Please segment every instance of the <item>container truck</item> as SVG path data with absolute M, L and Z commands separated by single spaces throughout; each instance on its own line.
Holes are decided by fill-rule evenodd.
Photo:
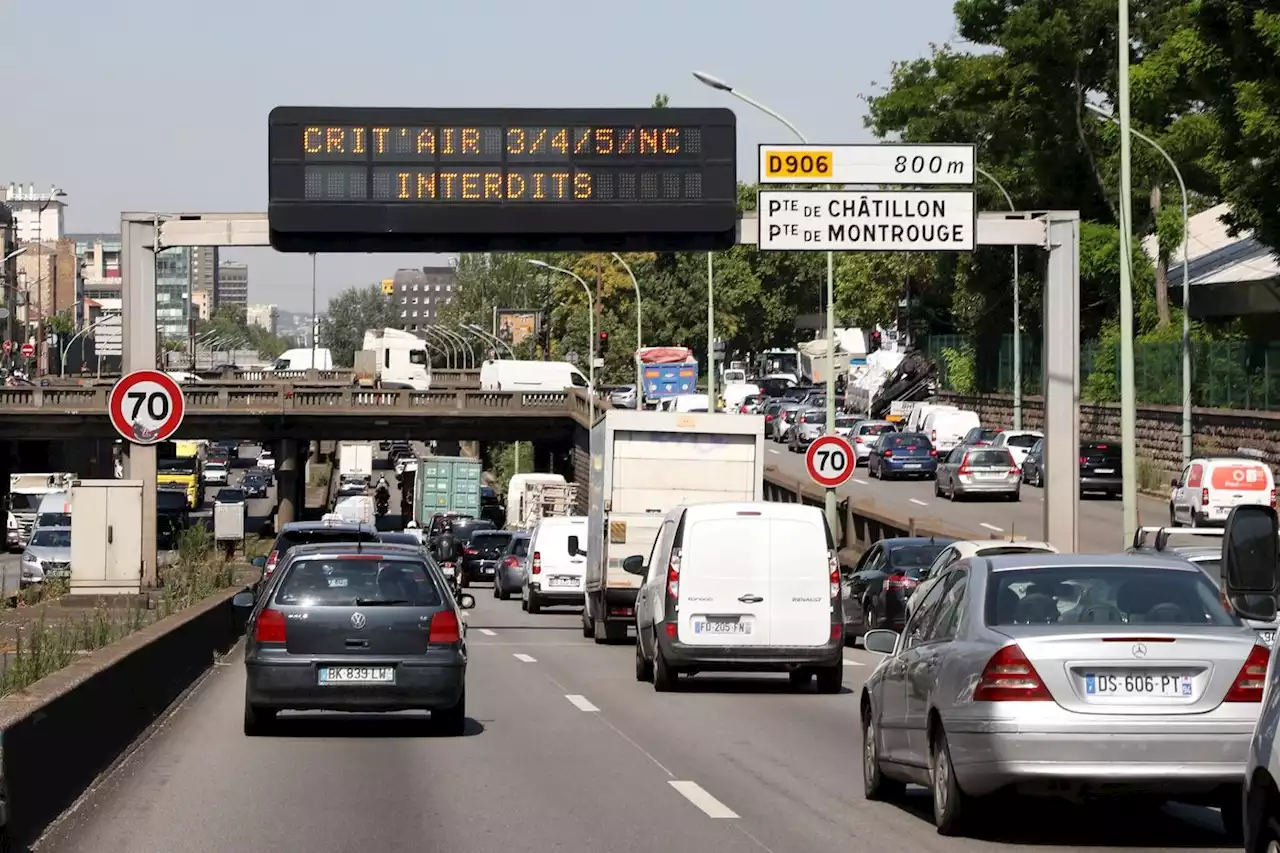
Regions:
M 421 526 L 425 526 L 434 514 L 450 512 L 479 518 L 482 463 L 478 459 L 467 457 L 422 457 L 418 461 L 413 480 L 413 518 Z
M 363 484 L 366 488 L 372 482 L 373 464 L 373 445 L 367 442 L 342 442 L 339 446 L 339 471 L 340 485 L 347 484 Z
M 634 554 L 648 557 L 667 512 L 678 506 L 718 502 L 763 500 L 764 421 L 761 415 L 645 412 L 610 409 L 592 430 L 583 634 L 601 643 L 625 640 L 628 626 L 634 623 L 634 610 L 641 579 L 622 570 L 623 559 Z

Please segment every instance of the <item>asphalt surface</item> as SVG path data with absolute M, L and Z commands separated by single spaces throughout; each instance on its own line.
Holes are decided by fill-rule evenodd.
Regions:
M 35 847 L 53 853 L 152 853 L 158 849 L 203 853 L 267 849 L 290 853 L 375 850 L 462 853 L 546 853 L 550 851 L 803 851 L 1030 851 L 1225 850 L 1216 812 L 1173 804 L 1161 810 L 1089 807 L 1020 801 L 980 839 L 946 839 L 935 834 L 925 791 L 912 789 L 903 805 L 868 803 L 862 793 L 856 692 L 877 659 L 863 650 L 848 649 L 843 695 L 792 694 L 781 676 L 725 678 L 699 674 L 680 693 L 660 694 L 633 678 L 633 646 L 598 646 L 582 637 L 577 609 L 563 608 L 530 617 L 516 601 L 498 602 L 482 587 L 469 617 L 468 728 L 463 738 L 435 738 L 424 725 L 425 715 L 284 714 L 275 735 L 250 740 L 242 734 L 244 675 L 239 649 L 217 666 L 146 742 Z
M 970 531 L 975 539 L 1015 535 L 1035 540 L 1044 538 L 1044 489 L 1023 484 L 1020 502 L 1013 503 L 1000 499 L 972 499 L 953 502 L 933 495 L 933 480 L 872 480 L 861 466 L 837 493 L 863 500 L 870 499 L 889 514 L 903 518 L 936 518 Z M 1088 496 L 1081 498 L 1079 505 L 1079 551 L 1089 553 L 1107 553 L 1125 550 L 1131 544 L 1124 539 L 1121 500 Z M 766 441 L 766 464 L 776 465 L 780 476 L 808 481 L 804 454 L 790 452 L 785 445 Z M 1139 495 L 1139 523 L 1148 526 L 1168 525 L 1168 502 Z

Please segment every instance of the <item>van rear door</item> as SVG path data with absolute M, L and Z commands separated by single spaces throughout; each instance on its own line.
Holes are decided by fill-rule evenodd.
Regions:
M 756 512 L 746 516 L 729 509 L 724 515 L 686 513 L 683 532 L 675 546 L 680 548 L 678 615 L 678 637 L 680 642 L 692 645 L 721 646 L 766 646 L 770 644 L 769 567 L 771 548 L 769 524 Z
M 768 596 L 771 645 L 779 647 L 803 647 L 822 646 L 831 639 L 830 556 L 825 527 L 818 518 L 788 517 L 789 513 L 769 519 L 770 541 L 769 563 L 770 579 Z
M 586 550 L 588 538 L 587 518 L 574 518 L 562 520 L 558 519 L 549 524 L 544 523 L 536 535 L 535 548 L 539 555 L 544 588 L 549 592 L 557 590 L 581 590 L 586 569 L 586 558 L 580 555 L 571 557 L 568 550 L 568 540 L 570 536 L 578 536 L 580 550 Z

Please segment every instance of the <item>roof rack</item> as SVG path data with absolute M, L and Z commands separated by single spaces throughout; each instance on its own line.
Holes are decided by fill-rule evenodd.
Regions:
M 1221 539 L 1224 533 L 1223 528 L 1192 528 L 1170 527 L 1141 527 L 1134 533 L 1133 548 L 1138 549 L 1146 547 L 1148 535 L 1154 534 L 1154 540 L 1153 547 L 1157 550 L 1163 550 L 1167 547 L 1169 538 L 1173 536 L 1181 536 L 1204 537 Z

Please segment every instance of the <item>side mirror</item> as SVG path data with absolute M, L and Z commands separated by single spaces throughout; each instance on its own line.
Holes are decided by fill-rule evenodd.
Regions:
M 1170 486 L 1176 489 L 1179 485 L 1179 478 L 1175 477 L 1170 479 Z
M 1243 618 L 1270 622 L 1277 614 L 1276 592 L 1280 584 L 1280 520 L 1275 509 L 1268 506 L 1246 505 L 1233 508 L 1226 522 L 1222 550 L 1224 588 L 1232 608 Z
M 458 599 L 458 604 L 461 609 L 465 610 L 469 610 L 475 607 L 476 603 L 476 599 L 470 594 L 463 593 Z
M 625 572 L 635 575 L 641 576 L 645 575 L 644 557 L 639 555 L 632 555 L 624 559 L 622 563 L 622 567 Z
M 261 556 L 251 559 L 251 565 L 258 568 L 264 568 L 266 564 L 266 558 Z
M 876 629 L 866 633 L 863 638 L 863 645 L 866 650 L 875 653 L 885 655 L 893 654 L 896 649 L 899 637 L 896 631 L 881 629 Z
M 579 537 L 575 535 L 568 536 L 567 548 L 568 546 L 568 552 L 571 557 L 586 556 L 586 552 L 580 549 Z
M 252 608 L 255 603 L 255 597 L 253 593 L 249 592 L 240 592 L 233 597 L 231 605 L 235 608 Z

